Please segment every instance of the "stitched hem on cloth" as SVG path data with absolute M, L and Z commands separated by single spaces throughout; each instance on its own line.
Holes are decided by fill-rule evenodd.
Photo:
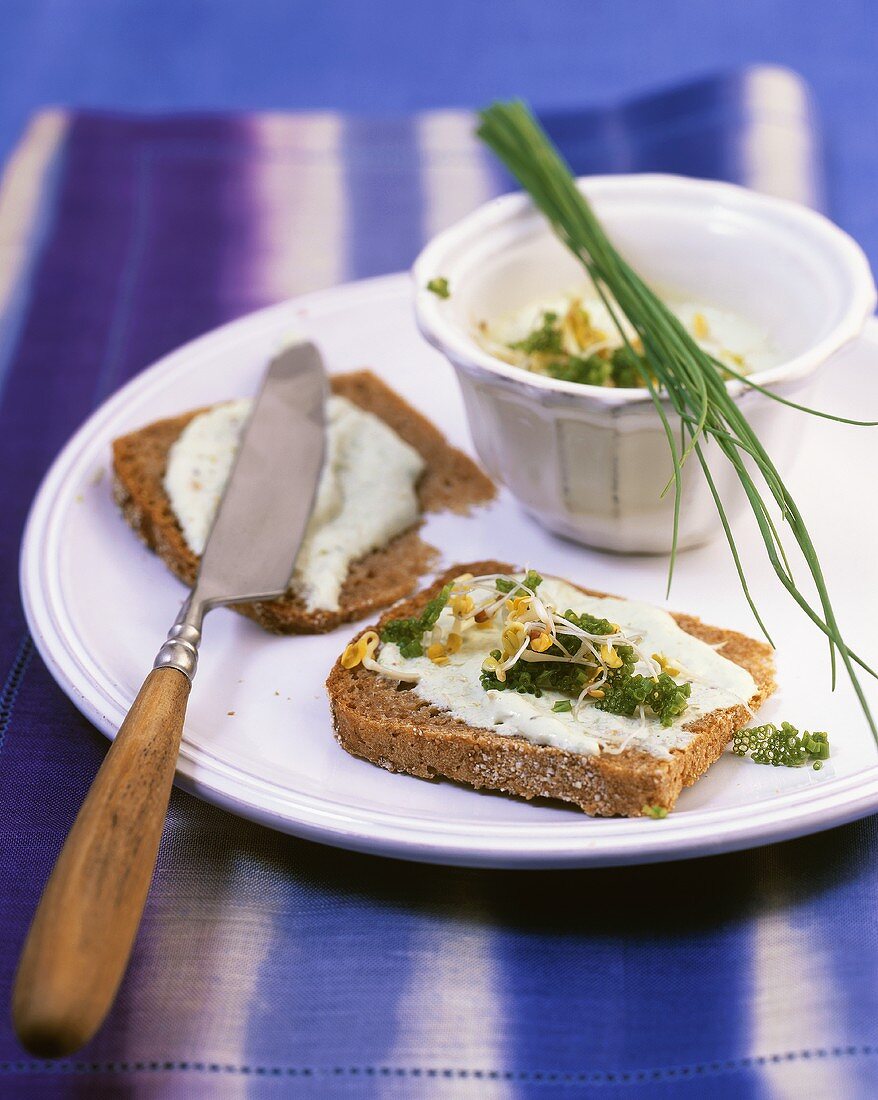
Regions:
M 216 1062 L 134 1061 L 130 1062 L 42 1061 L 0 1062 L 0 1075 L 60 1075 L 71 1074 L 185 1072 L 242 1076 L 315 1078 L 338 1077 L 392 1077 L 518 1081 L 533 1084 L 611 1085 L 628 1084 L 632 1085 L 724 1075 L 785 1063 L 878 1055 L 878 1044 L 808 1049 L 748 1057 L 639 1070 L 581 1072 L 541 1070 L 528 1071 L 393 1066 L 384 1065 L 311 1067 L 225 1064 Z
M 16 700 L 28 667 L 35 651 L 34 643 L 28 634 L 21 642 L 0 694 L 0 750 L 2 750 L 3 744 L 11 722 Z

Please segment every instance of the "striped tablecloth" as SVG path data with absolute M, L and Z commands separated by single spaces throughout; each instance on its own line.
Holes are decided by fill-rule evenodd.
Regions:
M 111 1019 L 85 1052 L 55 1064 L 32 1060 L 17 1046 L 4 1013 L 0 1018 L 0 1095 L 516 1097 L 524 1096 L 865 1097 L 878 1093 L 878 1004 L 874 819 L 786 845 L 692 863 L 590 872 L 497 873 L 412 866 L 331 850 L 257 828 L 177 791 L 135 955 Z M 17 954 L 45 877 L 107 746 L 52 683 L 28 638 L 17 595 L 16 562 L 22 523 L 40 477 L 65 439 L 103 398 L 164 351 L 222 322 L 297 292 L 406 267 L 424 239 L 507 184 L 475 143 L 468 112 L 438 112 L 391 120 L 329 114 L 139 118 L 51 111 L 34 118 L 7 169 L 0 192 L 0 850 L 0 980 L 6 1004 Z M 786 71 L 762 68 L 677 89 L 610 110 L 543 117 L 578 171 L 662 170 L 732 179 L 820 206 L 824 193 L 814 112 L 799 80 Z

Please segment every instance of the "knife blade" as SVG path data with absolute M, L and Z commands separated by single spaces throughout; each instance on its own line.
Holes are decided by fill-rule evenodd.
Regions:
M 277 597 L 287 589 L 317 492 L 324 459 L 327 382 L 320 354 L 313 344 L 305 342 L 288 347 L 272 361 L 243 431 L 241 443 L 204 549 L 196 582 L 156 659 L 154 668 L 177 668 L 191 680 L 196 670 L 204 614 L 215 606 Z
M 304 342 L 284 349 L 271 363 L 243 431 L 238 452 L 203 552 L 193 597 L 212 604 L 248 601 L 281 595 L 288 586 L 312 509 L 324 460 L 327 381 L 320 355 L 314 344 Z
M 324 459 L 326 378 L 317 348 L 304 342 L 284 350 L 271 362 L 249 418 L 206 544 L 195 584 L 115 738 L 72 827 L 39 902 L 21 955 L 13 993 L 13 1021 L 22 1044 L 36 1056 L 53 1057 L 72 1053 L 92 1037 L 110 1009 L 128 962 L 147 896 L 166 814 L 205 614 L 215 606 L 278 596 L 287 589 L 314 502 Z

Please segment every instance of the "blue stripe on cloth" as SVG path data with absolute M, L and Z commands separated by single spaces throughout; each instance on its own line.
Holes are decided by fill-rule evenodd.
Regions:
M 0 1025 L 0 1093 L 69 1096 L 107 1091 L 169 1096 L 307 1095 L 457 1097 L 808 1095 L 810 1084 L 842 1083 L 853 1097 L 875 1082 L 874 991 L 867 986 L 878 956 L 868 930 L 874 917 L 874 822 L 768 850 L 673 866 L 587 873 L 509 874 L 409 866 L 322 848 L 266 831 L 175 791 L 143 927 L 113 1016 L 81 1058 L 49 1067 L 22 1057 L 5 1018 Z M 309 284 L 404 266 L 434 229 L 507 184 L 473 144 L 465 112 L 444 112 L 402 120 L 340 120 L 334 116 L 157 119 L 78 115 L 72 125 L 48 239 L 36 265 L 0 419 L 0 469 L 17 471 L 0 483 L 0 679 L 9 676 L 16 707 L 0 706 L 7 732 L 0 764 L 0 995 L 8 995 L 15 959 L 40 887 L 106 747 L 33 660 L 22 678 L 22 631 L 13 566 L 27 503 L 52 454 L 101 396 L 168 349 L 212 326 Z M 544 117 L 578 168 L 616 171 L 639 167 L 723 175 L 776 190 L 792 186 L 819 194 L 811 111 L 794 76 L 762 70 L 665 94 L 611 111 Z
M 740 158 L 740 135 L 750 124 L 742 91 L 747 75 L 735 73 L 723 78 L 697 82 L 658 96 L 649 96 L 604 112 L 595 112 L 584 127 L 575 112 L 543 114 L 541 118 L 553 139 L 564 149 L 576 173 L 656 171 L 678 173 L 701 177 L 746 182 L 746 174 Z
M 748 1052 L 751 987 L 748 914 L 753 894 L 745 855 L 691 865 L 660 866 L 543 876 L 533 894 L 520 890 L 491 916 L 506 930 L 499 944 L 508 1042 L 524 1064 L 570 1073 L 589 1069 L 630 1081 L 645 1073 L 653 1080 L 692 1075 L 729 1076 L 725 1063 L 732 1062 L 736 1077 Z M 737 1096 L 752 1096 L 739 1081 Z
M 816 111 L 806 86 L 796 74 L 772 67 L 759 67 L 681 86 L 661 94 L 643 97 L 610 109 L 591 112 L 540 112 L 540 119 L 567 157 L 576 175 L 609 172 L 664 172 L 731 181 L 821 208 L 825 201 L 821 139 Z

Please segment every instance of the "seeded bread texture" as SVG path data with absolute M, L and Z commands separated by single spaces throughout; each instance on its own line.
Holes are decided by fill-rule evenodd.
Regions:
M 352 564 L 341 591 L 339 611 L 308 610 L 300 597 L 292 592 L 272 601 L 238 605 L 235 609 L 274 634 L 324 633 L 343 623 L 355 621 L 410 594 L 436 558 L 436 551 L 419 537 L 420 522 L 384 546 Z M 169 450 L 189 422 L 205 409 L 196 409 L 173 418 L 159 421 L 113 441 L 114 496 L 128 524 L 184 583 L 193 584 L 200 560 L 188 547 L 163 485 Z M 330 377 L 332 391 L 379 417 L 422 455 L 427 467 L 416 486 L 421 512 L 468 511 L 472 506 L 488 502 L 495 494 L 494 486 L 470 458 L 450 445 L 438 429 L 372 373 L 365 370 Z
M 347 671 L 337 661 L 327 681 L 336 738 L 345 750 L 389 770 L 429 779 L 444 777 L 478 788 L 488 788 L 529 799 L 544 797 L 577 804 L 586 813 L 599 816 L 642 816 L 650 806 L 671 811 L 683 787 L 692 785 L 720 755 L 735 731 L 748 723 L 751 716 L 743 705 L 715 711 L 685 726 L 695 734 L 687 747 L 673 750 L 669 761 L 638 750 L 589 756 L 468 725 L 419 697 L 412 689 L 359 667 Z M 744 635 L 705 624 L 692 615 L 673 614 L 679 626 L 688 633 L 712 645 L 722 644 L 721 654 L 749 671 L 758 689 L 748 704 L 754 711 L 776 688 L 771 647 Z M 373 629 L 379 630 L 389 619 L 416 615 L 446 582 L 461 574 L 514 573 L 517 568 L 502 562 L 482 561 L 456 565 L 427 589 L 388 611 Z M 606 594 L 582 588 L 583 593 L 596 596 Z

